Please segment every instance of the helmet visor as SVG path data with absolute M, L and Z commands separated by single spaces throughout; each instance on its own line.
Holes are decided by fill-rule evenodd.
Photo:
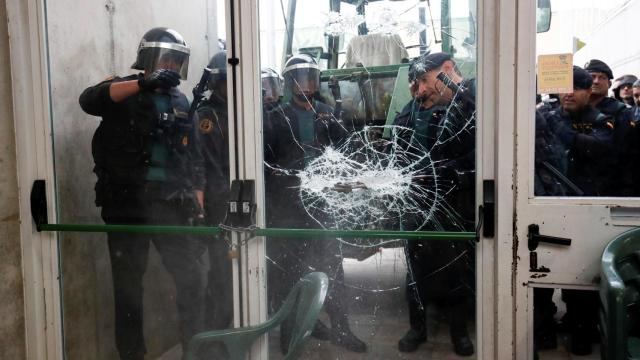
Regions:
M 319 79 L 320 71 L 317 69 L 306 68 L 308 69 L 297 69 L 292 71 L 285 76 L 285 80 L 294 92 L 305 93 L 315 92 L 318 88 L 319 84 Z
M 263 76 L 261 80 L 262 80 L 262 90 L 263 100 L 268 99 L 271 101 L 277 101 L 282 95 L 282 84 L 279 77 L 271 76 Z
M 183 80 L 187 79 L 189 59 L 189 54 L 182 51 L 170 48 L 158 47 L 145 48 L 144 62 L 143 66 L 145 71 L 151 73 L 159 69 L 165 69 L 172 70 L 180 74 L 180 76 Z
M 317 65 L 305 64 L 296 64 L 285 68 L 284 73 L 285 84 L 288 88 L 292 89 L 293 93 L 312 93 L 318 90 L 320 79 L 320 71 Z
M 227 76 L 226 69 L 227 68 L 223 69 L 213 68 L 212 70 L 211 68 L 211 73 L 208 84 L 207 85 L 209 90 L 215 90 L 218 86 L 222 86 L 226 87 Z

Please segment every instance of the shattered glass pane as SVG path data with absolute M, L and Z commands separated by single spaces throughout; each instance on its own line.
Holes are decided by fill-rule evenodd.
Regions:
M 318 230 L 313 236 L 294 235 L 267 238 L 268 307 L 271 314 L 277 312 L 291 288 L 304 274 L 314 271 L 326 272 L 330 283 L 324 307 L 310 341 L 301 349 L 303 358 L 357 358 L 362 351 L 380 358 L 448 358 L 450 354 L 473 355 L 475 340 L 475 242 L 472 238 L 415 240 L 368 237 L 332 237 L 322 230 L 371 230 L 473 232 L 475 227 L 475 153 L 476 1 L 325 1 L 260 1 L 261 54 L 263 94 L 280 93 L 279 97 L 263 96 L 264 171 L 267 228 Z M 288 352 L 294 319 L 287 320 L 270 337 L 270 358 L 278 359 Z
M 328 14 L 325 29 L 325 34 L 333 36 L 339 36 L 343 33 L 348 32 L 356 32 L 357 27 L 364 22 L 364 17 L 361 15 L 347 15 L 332 11 Z

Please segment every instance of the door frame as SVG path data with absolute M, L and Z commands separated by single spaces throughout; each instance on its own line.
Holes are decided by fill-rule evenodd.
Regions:
M 516 23 L 517 3 L 497 0 L 478 0 L 478 73 L 483 75 L 478 80 L 479 98 L 478 117 L 482 123 L 478 128 L 477 175 L 477 188 L 481 189 L 483 179 L 495 179 L 496 207 L 495 225 L 496 233 L 493 239 L 481 238 L 477 248 L 478 267 L 477 272 L 477 353 L 484 359 L 515 359 L 514 315 L 516 304 L 514 299 L 515 263 L 513 241 L 515 134 L 516 72 Z M 55 182 L 50 119 L 45 11 L 44 0 L 7 1 L 11 65 L 20 193 L 21 238 L 25 301 L 25 335 L 28 359 L 63 359 L 63 345 L 57 237 L 55 233 L 37 233 L 30 214 L 29 193 L 34 179 L 46 179 L 49 202 L 49 222 L 55 222 Z M 246 1 L 228 0 L 228 4 L 234 4 L 234 29 L 239 38 L 233 45 L 241 64 L 237 67 L 238 139 L 245 144 L 238 153 L 242 167 L 238 169 L 241 179 L 256 179 L 258 204 L 264 204 L 264 191 L 262 177 L 261 111 L 260 102 L 259 69 L 259 47 L 255 46 L 259 33 L 257 0 Z M 255 239 L 242 248 L 243 324 L 254 324 L 266 320 L 264 239 Z M 266 341 L 262 340 L 254 348 L 251 358 L 266 358 Z M 264 215 L 258 206 L 258 225 L 264 225 Z M 227 17 L 228 38 L 231 34 L 231 18 Z M 476 202 L 480 203 L 482 194 L 478 191 Z M 231 9 L 227 5 L 227 14 L 231 16 Z
M 55 183 L 49 100 L 49 87 L 44 0 L 6 1 L 9 38 L 11 77 L 13 100 L 13 120 L 15 125 L 17 168 L 19 190 L 20 232 L 24 301 L 26 359 L 63 359 L 62 317 L 60 291 L 58 253 L 58 238 L 56 233 L 46 232 L 37 232 L 35 224 L 31 217 L 30 194 L 32 183 L 38 179 L 45 179 L 47 195 L 52 201 L 48 202 L 48 214 L 50 222 L 56 222 L 55 195 Z

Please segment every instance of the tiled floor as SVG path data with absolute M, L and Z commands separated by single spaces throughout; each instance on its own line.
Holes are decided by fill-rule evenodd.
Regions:
M 407 307 L 404 294 L 405 270 L 404 255 L 402 249 L 385 249 L 379 254 L 375 255 L 364 261 L 347 259 L 344 263 L 346 281 L 349 286 L 348 294 L 351 326 L 354 333 L 368 345 L 368 351 L 363 354 L 357 354 L 312 338 L 307 342 L 301 352 L 300 359 L 320 360 L 393 359 L 430 359 L 439 360 L 462 359 L 476 359 L 475 355 L 470 357 L 460 357 L 453 352 L 444 315 L 438 312 L 434 306 L 429 306 L 429 339 L 414 353 L 402 353 L 397 350 L 397 342 L 408 329 Z M 571 356 L 566 349 L 566 339 L 560 336 L 558 349 L 540 352 L 540 360 L 591 359 L 599 359 L 599 348 L 594 348 L 593 355 L 586 357 Z M 270 333 L 269 341 L 270 359 L 282 359 L 279 349 L 279 330 Z M 178 346 L 158 359 L 165 360 L 179 360 L 181 355 L 181 350 Z M 475 345 L 474 323 L 468 325 Z M 326 314 L 322 313 L 320 318 L 328 325 Z
M 367 359 L 473 359 L 476 357 L 459 357 L 453 353 L 448 332 L 448 327 L 443 321 L 445 316 L 437 312 L 433 306 L 429 306 L 428 341 L 420 346 L 415 353 L 400 353 L 397 348 L 398 341 L 409 328 L 407 306 L 404 287 L 406 272 L 403 249 L 383 249 L 380 254 L 375 255 L 363 261 L 348 259 L 344 261 L 345 281 L 349 285 L 347 297 L 349 303 L 351 330 L 368 345 L 368 351 L 363 354 L 357 354 L 335 346 L 327 342 L 322 342 L 312 338 L 303 348 L 300 358 L 314 360 L 342 359 L 346 360 Z M 279 335 L 276 331 L 270 338 L 270 359 L 281 359 L 278 337 Z M 321 318 L 328 324 L 326 313 Z M 470 335 L 475 338 L 473 330 Z M 470 323 L 470 330 L 474 327 Z

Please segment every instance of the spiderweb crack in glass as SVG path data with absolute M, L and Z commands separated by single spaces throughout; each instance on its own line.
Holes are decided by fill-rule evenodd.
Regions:
M 366 20 L 363 15 L 353 15 L 343 14 L 336 12 L 329 12 L 326 19 L 325 28 L 325 34 L 333 36 L 339 36 L 345 33 L 351 32 Z
M 426 209 L 420 209 L 412 199 L 416 196 L 430 198 L 432 204 L 437 205 L 437 192 L 425 191 L 421 188 L 412 185 L 415 176 L 428 176 L 435 177 L 435 168 L 428 151 L 408 144 L 402 144 L 403 140 L 391 141 L 370 138 L 374 127 L 366 127 L 362 130 L 351 134 L 343 144 L 337 147 L 329 147 L 318 157 L 309 163 L 298 175 L 300 182 L 299 194 L 302 202 L 309 215 L 326 228 L 349 229 L 362 229 L 381 221 L 398 219 L 402 213 L 424 214 Z M 403 127 L 403 131 L 411 131 Z M 426 214 L 432 212 L 427 209 Z
M 443 196 L 453 189 L 451 184 L 439 182 L 440 162 L 432 159 L 430 150 L 411 140 L 415 134 L 412 129 L 399 126 L 366 126 L 362 130 L 352 133 L 341 145 L 328 147 L 317 157 L 308 163 L 302 170 L 274 169 L 280 173 L 297 176 L 300 181 L 298 192 L 304 208 L 313 219 L 325 228 L 354 230 L 371 228 L 386 222 L 398 223 L 402 216 L 411 216 L 420 224 L 434 223 L 435 227 L 443 217 L 455 218 L 459 215 L 445 202 Z M 341 239 L 344 242 L 361 247 L 376 247 L 388 242 L 383 240 L 369 240 L 365 243 L 360 240 Z M 385 128 L 390 128 L 391 138 L 386 140 L 371 135 L 383 133 Z M 448 137 L 443 130 L 438 140 L 439 144 L 446 143 Z M 451 135 L 456 136 L 461 131 L 452 127 Z
M 357 27 L 366 21 L 370 33 L 389 34 L 393 34 L 404 31 L 407 35 L 412 36 L 426 30 L 427 26 L 416 21 L 404 21 L 400 22 L 396 20 L 404 13 L 385 7 L 373 15 L 367 14 L 366 17 L 358 14 L 344 14 L 336 12 L 329 12 L 326 16 L 324 31 L 325 35 L 338 36 L 345 34 L 357 34 Z

